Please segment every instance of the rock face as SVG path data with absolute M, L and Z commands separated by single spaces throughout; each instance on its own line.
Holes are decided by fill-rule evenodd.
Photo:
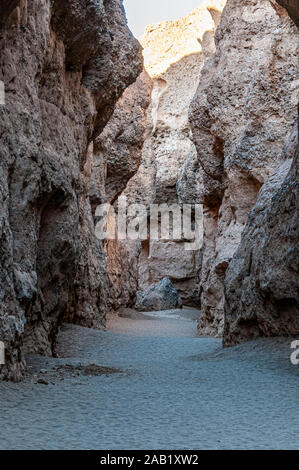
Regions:
M 299 332 L 299 314 L 298 282 L 299 262 L 298 243 L 299 225 L 298 208 L 299 176 L 298 119 L 290 135 L 287 140 L 279 167 L 277 171 L 262 188 L 256 205 L 252 211 L 243 234 L 241 243 L 229 267 L 226 278 L 226 292 L 224 346 L 230 346 L 246 340 L 261 336 L 297 336 Z M 286 7 L 292 19 L 299 27 L 299 14 L 296 2 L 288 1 L 278 1 L 281 5 Z
M 88 326 L 103 327 L 107 304 L 108 279 L 106 274 L 104 246 L 94 236 L 94 219 L 89 191 L 93 170 L 93 154 L 94 142 L 113 112 L 115 103 L 127 86 L 134 81 L 142 70 L 142 61 L 139 45 L 128 30 L 121 1 L 71 0 L 7 1 L 1 2 L 0 78 L 5 84 L 6 106 L 0 106 L 0 133 L 1 137 L 0 158 L 0 339 L 6 346 L 6 364 L 0 368 L 0 378 L 19 380 L 24 370 L 23 352 L 28 351 L 50 354 L 55 353 L 55 338 L 60 323 L 66 319 Z
M 286 142 L 295 118 L 298 97 L 296 75 L 298 59 L 298 10 L 293 0 L 229 0 L 216 33 L 216 53 L 214 35 L 225 0 L 208 0 L 186 18 L 149 27 L 142 41 L 147 72 L 143 72 L 140 46 L 128 30 L 121 0 L 2 0 L 0 7 L 0 80 L 5 84 L 5 105 L 0 105 L 0 338 L 6 345 L 6 364 L 0 367 L 0 378 L 20 380 L 25 368 L 24 355 L 27 351 L 55 355 L 56 335 L 62 320 L 98 328 L 104 327 L 106 310 L 134 305 L 138 288 L 138 308 L 147 310 L 175 308 L 184 303 L 198 306 L 201 297 L 203 313 L 199 328 L 202 333 L 222 335 L 225 305 L 225 346 L 259 336 L 298 333 L 297 253 L 295 244 L 298 231 L 298 154 L 295 150 L 297 136 L 295 130 Z M 113 203 L 122 192 L 130 203 L 204 203 L 205 237 L 203 251 L 185 251 L 183 242 L 166 239 L 141 243 L 101 242 L 95 237 L 95 207 L 102 202 Z
M 228 346 L 262 336 L 295 336 L 299 334 L 299 295 L 298 290 L 299 254 L 298 246 L 299 226 L 299 183 L 298 122 L 287 142 L 279 168 L 275 173 L 264 185 L 261 190 L 256 204 L 249 216 L 240 245 L 231 262 L 228 269 L 225 282 L 226 295 L 224 345 Z
M 92 207 L 102 203 L 113 203 L 124 190 L 128 182 L 138 170 L 140 163 L 143 144 L 146 137 L 146 113 L 151 101 L 152 81 L 145 70 L 132 85 L 128 87 L 117 103 L 113 114 L 103 131 L 95 141 L 93 162 L 94 167 L 90 182 L 88 191 Z M 109 310 L 116 310 L 122 306 L 130 306 L 134 305 L 138 288 L 137 271 L 139 250 L 136 244 L 127 242 L 123 244 L 117 240 L 106 240 L 105 245 L 107 272 L 109 282 L 108 303 Z
M 124 93 L 115 106 L 114 112 L 108 123 L 101 134 L 95 139 L 94 158 L 95 171 L 93 173 L 89 193 L 94 204 L 99 201 L 113 203 L 116 198 L 124 191 L 128 182 L 136 173 L 140 165 L 142 149 L 146 134 L 146 113 L 151 101 L 152 81 L 147 73 L 144 71 L 138 78 Z M 104 168 L 104 174 L 102 177 L 102 172 L 98 173 L 97 168 Z M 104 187 L 104 192 L 98 185 L 101 180 Z M 101 198 L 97 197 L 101 193 Z
M 188 119 L 189 106 L 196 91 L 203 63 L 214 51 L 214 31 L 219 19 L 225 1 L 215 0 L 204 3 L 187 17 L 173 22 L 165 22 L 149 26 L 141 40 L 144 50 L 145 68 L 153 80 L 153 87 L 151 105 L 147 113 L 147 127 L 146 138 L 142 151 L 141 164 L 138 171 L 128 184 L 124 193 L 131 203 L 155 204 L 172 203 L 186 203 L 193 204 L 197 202 L 196 193 L 190 189 L 190 181 L 185 179 L 178 185 L 185 163 L 189 169 L 196 158 L 196 149 L 190 138 L 190 125 Z M 168 239 L 155 241 L 145 242 L 138 248 L 131 244 L 128 248 L 128 259 L 132 259 L 132 249 L 136 250 L 134 256 L 139 256 L 138 271 L 133 275 L 138 281 L 139 289 L 146 289 L 168 275 L 178 290 L 185 304 L 198 306 L 199 300 L 198 290 L 200 265 L 201 261 L 199 250 L 186 251 L 183 241 Z M 202 184 L 197 179 L 196 184 Z
M 204 204 L 204 223 L 205 229 L 201 283 L 201 300 L 203 313 L 199 325 L 200 333 L 221 336 L 223 332 L 225 295 L 224 290 L 225 275 L 230 262 L 239 247 L 242 233 L 247 223 L 248 215 L 255 204 L 261 187 L 278 168 L 286 139 L 292 128 L 297 112 L 297 85 L 296 73 L 298 61 L 298 31 L 285 10 L 274 1 L 262 0 L 248 0 L 244 2 L 228 0 L 222 16 L 220 25 L 216 32 L 216 51 L 212 58 L 206 62 L 202 72 L 199 88 L 191 106 L 190 119 L 194 141 L 200 166 L 198 170 L 203 186 L 200 195 Z M 235 310 L 245 306 L 241 301 L 237 304 L 236 299 L 227 299 L 228 304 Z M 230 268 L 228 295 L 231 297 L 235 282 Z M 270 194 L 269 188 L 264 190 L 260 204 L 265 204 L 265 193 Z M 234 259 L 235 269 L 239 260 Z M 261 250 L 256 246 L 257 254 Z M 239 312 L 240 316 L 247 314 Z
M 137 292 L 136 309 L 141 312 L 162 311 L 180 308 L 182 307 L 182 302 L 177 291 L 174 287 L 172 283 L 169 278 L 164 278 L 157 284 L 151 287 L 145 291 L 141 291 Z

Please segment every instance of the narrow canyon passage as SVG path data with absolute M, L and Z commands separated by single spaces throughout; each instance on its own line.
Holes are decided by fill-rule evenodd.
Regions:
M 103 332 L 65 324 L 59 336 L 60 359 L 31 356 L 28 361 L 30 374 L 22 384 L 0 383 L 0 403 L 6 403 L 1 410 L 0 427 L 6 430 L 2 437 L 0 447 L 7 449 L 125 449 L 223 449 L 278 448 L 293 449 L 298 446 L 298 378 L 289 360 L 289 341 L 276 339 L 254 341 L 223 351 L 220 340 L 211 338 L 196 338 L 195 310 L 163 313 L 140 319 L 113 319 L 108 322 L 110 331 Z M 84 365 L 99 364 L 115 369 L 117 373 L 95 376 L 74 373 L 78 364 Z M 73 366 L 73 373 L 58 373 L 66 365 Z
M 172 0 L 166 16 L 147 26 L 138 40 L 126 0 L 0 0 L 0 450 L 24 449 L 69 450 L 124 450 L 299 449 L 299 300 L 298 278 L 299 194 L 298 97 L 299 18 L 293 0 L 194 0 L 193 10 L 178 13 L 174 5 L 187 7 L 188 1 Z M 132 0 L 142 6 L 161 2 Z M 142 22 L 151 20 L 141 9 Z

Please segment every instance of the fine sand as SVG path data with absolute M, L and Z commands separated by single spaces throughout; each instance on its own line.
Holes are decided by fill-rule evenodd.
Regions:
M 22 384 L 0 383 L 0 449 L 246 449 L 299 449 L 299 366 L 293 366 L 290 361 L 290 340 L 284 339 L 257 340 L 223 351 L 220 340 L 196 337 L 196 319 L 198 312 L 189 310 L 140 314 L 125 312 L 122 317 L 109 316 L 107 333 L 71 325 L 64 325 L 59 338 L 59 359 L 34 356 L 28 357 L 29 371 L 27 379 Z

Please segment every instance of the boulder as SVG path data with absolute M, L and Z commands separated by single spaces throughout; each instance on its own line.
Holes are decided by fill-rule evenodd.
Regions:
M 169 278 L 164 278 L 158 283 L 152 286 L 147 290 L 137 292 L 136 309 L 141 312 L 158 311 L 169 310 L 177 308 L 182 308 L 182 302 L 178 293 Z

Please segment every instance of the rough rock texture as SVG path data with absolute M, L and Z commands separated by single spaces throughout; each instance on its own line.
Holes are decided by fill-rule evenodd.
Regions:
M 199 87 L 190 109 L 190 120 L 200 166 L 199 172 L 204 184 L 200 196 L 204 204 L 204 221 L 205 229 L 201 285 L 202 317 L 199 323 L 199 331 L 204 334 L 222 335 L 224 319 L 224 281 L 227 268 L 241 241 L 241 235 L 247 222 L 249 212 L 255 204 L 260 188 L 277 169 L 285 142 L 297 114 L 298 84 L 296 77 L 298 61 L 298 31 L 285 10 L 276 3 L 265 0 L 247 0 L 243 2 L 228 0 L 215 36 L 216 42 L 216 51 L 213 57 L 204 64 Z
M 189 155 L 195 153 L 195 148 L 190 138 L 190 126 L 188 118 L 188 110 L 198 85 L 201 71 L 204 61 L 215 51 L 214 40 L 214 31 L 217 24 L 216 11 L 220 17 L 225 1 L 205 1 L 201 6 L 186 17 L 173 22 L 165 22 L 147 27 L 145 36 L 141 39 L 146 69 L 155 80 L 155 85 L 152 109 L 153 126 L 150 149 L 154 154 L 154 158 L 156 170 L 154 202 L 178 202 L 176 184 L 182 168 Z
M 139 45 L 128 30 L 121 1 L 81 0 L 52 1 L 48 0 L 32 1 L 1 1 L 0 64 L 0 78 L 6 85 L 6 106 L 0 106 L 0 266 L 0 340 L 6 343 L 6 365 L 0 368 L 0 378 L 20 379 L 24 368 L 23 351 L 32 351 L 49 354 L 54 353 L 57 328 L 64 318 L 89 326 L 102 327 L 104 323 L 108 282 L 106 275 L 104 247 L 94 236 L 94 222 L 88 191 L 93 168 L 93 142 L 108 120 L 120 95 L 136 78 L 143 68 Z
M 299 255 L 298 251 L 299 223 L 298 197 L 299 191 L 299 176 L 298 119 L 284 147 L 282 159 L 277 171 L 262 188 L 256 205 L 250 215 L 239 247 L 229 267 L 226 278 L 226 292 L 224 345 L 229 346 L 250 339 L 261 336 L 299 336 L 299 304 L 298 291 Z M 297 2 L 287 1 L 278 1 L 281 5 L 285 6 L 294 22 L 299 26 L 299 14 Z
M 229 266 L 226 276 L 225 284 L 226 292 L 224 345 L 228 346 L 236 344 L 249 339 L 254 339 L 261 336 L 294 336 L 299 334 L 299 252 L 298 248 L 299 230 L 299 178 L 298 123 L 296 122 L 294 129 L 285 147 L 282 161 L 274 175 L 265 183 L 261 190 L 256 204 L 249 216 L 240 245 Z
M 182 302 L 177 291 L 174 287 L 172 283 L 169 278 L 164 278 L 158 283 L 145 291 L 137 291 L 136 309 L 141 312 L 161 311 L 174 309 L 182 307 Z
M 190 125 L 188 119 L 189 106 L 197 88 L 203 63 L 214 51 L 214 30 L 219 20 L 224 1 L 217 0 L 205 2 L 188 16 L 173 22 L 165 22 L 149 26 L 141 40 L 144 50 L 145 68 L 153 79 L 153 87 L 151 105 L 147 114 L 147 123 L 146 138 L 143 148 L 140 168 L 128 184 L 124 193 L 130 203 L 197 203 L 196 193 L 189 191 L 190 181 L 182 182 L 179 188 L 176 187 L 186 161 L 195 160 L 196 150 L 190 138 Z M 185 251 L 184 243 L 166 239 L 164 240 L 145 242 L 139 247 L 131 243 L 128 248 L 128 260 L 132 259 L 139 254 L 138 273 L 130 269 L 132 276 L 136 278 L 140 289 L 146 289 L 166 276 L 170 278 L 179 292 L 185 304 L 198 306 L 199 302 L 198 292 L 200 264 L 201 260 L 199 251 Z M 132 279 L 126 286 L 135 285 Z M 126 250 L 123 246 L 122 253 Z
M 138 170 L 140 163 L 143 144 L 146 137 L 146 113 L 151 101 L 152 81 L 145 70 L 138 78 L 124 93 L 117 103 L 113 114 L 103 131 L 95 140 L 93 160 L 93 172 L 89 184 L 88 193 L 93 208 L 102 203 L 113 203 L 124 190 L 128 182 Z M 121 306 L 130 306 L 134 305 L 138 288 L 137 272 L 139 248 L 133 243 L 122 243 L 117 240 L 106 240 L 105 245 L 107 272 L 109 281 L 108 306 L 110 310 L 116 310 Z
M 138 78 L 135 83 L 129 86 L 117 103 L 113 114 L 103 131 L 95 141 L 94 154 L 94 169 L 89 190 L 89 194 L 94 204 L 99 200 L 111 203 L 123 192 L 128 182 L 134 175 L 137 171 L 140 165 L 142 149 L 146 134 L 146 113 L 151 101 L 152 81 L 148 74 L 144 71 Z M 104 187 L 104 191 L 97 185 L 102 181 Z M 102 170 L 104 167 L 104 176 Z
M 146 28 L 145 35 L 140 39 L 144 49 L 143 53 L 145 61 L 145 68 L 152 77 L 159 77 L 167 71 L 169 67 L 181 61 L 182 58 L 190 55 L 199 53 L 209 57 L 214 51 L 214 43 L 213 39 L 215 26 L 219 24 L 221 13 L 226 3 L 226 0 L 203 0 L 201 5 L 187 16 L 174 21 L 167 21 L 150 25 Z
M 134 307 L 136 300 L 136 294 L 138 290 L 138 263 L 140 251 L 140 246 L 133 242 L 123 242 L 116 240 L 111 240 L 106 243 L 105 248 L 107 259 L 107 271 L 109 282 L 108 307 L 110 311 L 116 311 L 122 307 Z

